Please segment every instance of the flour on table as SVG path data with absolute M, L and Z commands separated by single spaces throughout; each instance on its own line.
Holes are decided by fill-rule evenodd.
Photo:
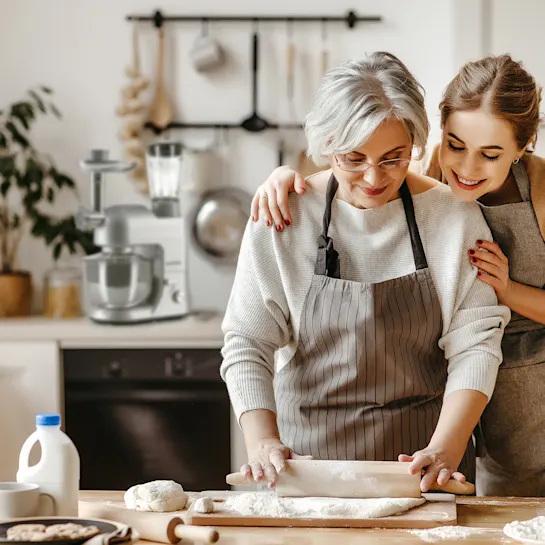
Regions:
M 434 542 L 444 540 L 454 540 L 465 539 L 488 532 L 495 531 L 495 529 L 465 527 L 459 526 L 443 526 L 424 530 L 411 530 L 410 533 L 427 542 Z
M 299 497 L 295 498 L 279 497 L 273 492 L 249 492 L 230 497 L 225 502 L 223 508 L 229 511 L 234 511 L 245 516 L 252 516 L 284 518 L 300 517 L 311 518 L 351 518 L 355 519 L 370 518 L 377 518 L 400 514 L 425 503 L 425 498 L 384 498 L 356 499 L 313 497 Z
M 540 516 L 524 521 L 514 521 L 505 525 L 503 531 L 510 538 L 521 541 L 535 543 L 545 543 L 545 516 Z

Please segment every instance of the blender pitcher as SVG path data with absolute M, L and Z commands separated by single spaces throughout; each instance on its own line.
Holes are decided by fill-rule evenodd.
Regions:
M 179 196 L 180 181 L 182 162 L 182 153 L 183 147 L 180 142 L 156 142 L 148 147 L 146 158 L 146 164 L 147 168 L 151 201 L 152 201 L 152 210 L 155 216 L 160 217 L 180 217 Z

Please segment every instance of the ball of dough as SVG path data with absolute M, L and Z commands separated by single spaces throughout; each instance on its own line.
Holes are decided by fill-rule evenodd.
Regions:
M 125 493 L 124 500 L 127 508 L 139 511 L 168 512 L 183 509 L 186 505 L 188 497 L 180 484 L 170 480 L 157 480 L 142 484 L 131 486 Z
M 214 504 L 213 500 L 209 497 L 204 496 L 197 499 L 192 506 L 192 509 L 197 512 L 205 514 L 214 512 Z

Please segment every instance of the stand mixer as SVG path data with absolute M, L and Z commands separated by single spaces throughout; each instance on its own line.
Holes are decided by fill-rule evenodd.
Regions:
M 103 209 L 103 188 L 105 174 L 124 173 L 136 166 L 132 163 L 109 159 L 107 150 L 92 150 L 89 158 L 81 162 L 82 169 L 90 173 L 91 187 L 91 209 L 80 209 L 76 223 L 81 230 L 93 230 L 95 243 L 102 251 L 84 258 L 84 289 L 86 313 L 94 321 L 108 323 L 131 323 L 179 317 L 189 313 L 186 270 L 187 240 L 183 219 L 180 215 L 178 194 L 180 177 L 182 144 L 174 142 L 164 142 L 151 145 L 146 158 L 152 203 L 151 209 L 141 205 L 115 205 Z

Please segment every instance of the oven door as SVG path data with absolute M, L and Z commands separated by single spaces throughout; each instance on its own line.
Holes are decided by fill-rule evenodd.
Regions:
M 182 484 L 186 490 L 225 489 L 225 474 L 230 471 L 230 409 L 227 391 L 219 375 L 220 354 L 218 350 L 190 349 L 178 350 L 156 349 L 134 350 L 68 350 L 64 352 L 66 420 L 66 430 L 78 449 L 81 460 L 81 489 L 126 489 L 131 485 L 157 479 L 172 479 Z

